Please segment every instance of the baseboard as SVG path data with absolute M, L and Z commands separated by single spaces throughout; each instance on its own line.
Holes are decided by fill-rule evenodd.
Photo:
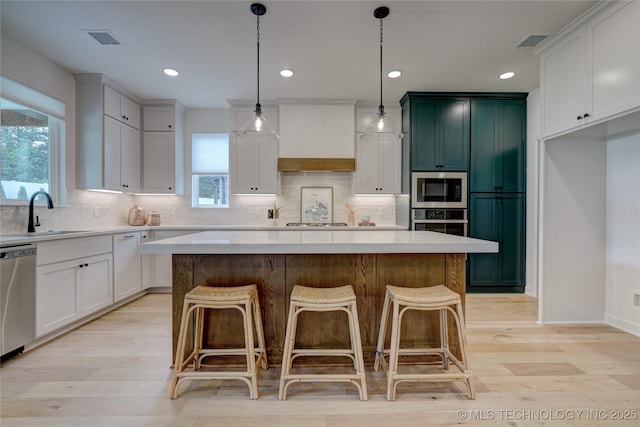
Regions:
M 608 325 L 638 337 L 640 337 L 640 324 L 635 324 L 625 319 L 609 314 L 605 314 L 604 323 Z
M 575 325 L 602 325 L 606 323 L 602 320 L 584 320 L 580 321 L 549 321 L 537 322 L 543 325 L 564 325 L 568 326 Z
M 172 293 L 172 288 L 170 287 L 161 286 L 159 287 L 151 287 L 145 290 L 149 293 Z

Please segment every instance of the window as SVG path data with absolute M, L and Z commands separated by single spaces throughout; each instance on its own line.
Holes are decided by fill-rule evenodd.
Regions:
M 228 207 L 229 203 L 229 136 L 225 133 L 193 133 L 192 138 L 192 207 Z
M 1 161 L 1 192 L 3 200 L 29 200 L 32 194 L 39 190 L 43 190 L 51 194 L 56 200 L 60 202 L 60 195 L 55 186 L 56 178 L 51 175 L 57 169 L 51 165 L 55 160 L 54 154 L 61 138 L 61 121 L 34 110 L 5 99 L 0 99 L 1 115 L 0 139 Z

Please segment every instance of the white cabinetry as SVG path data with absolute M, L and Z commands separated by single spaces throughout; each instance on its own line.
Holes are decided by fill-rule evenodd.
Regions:
M 230 185 L 232 194 L 273 194 L 278 192 L 278 174 L 277 170 L 278 148 L 278 141 L 264 136 L 254 135 L 243 137 L 233 133 L 231 138 L 230 163 L 230 170 L 231 180 Z M 233 115 L 234 119 L 233 128 L 238 129 L 253 116 L 253 112 L 249 110 L 234 110 Z M 273 119 L 278 117 L 274 108 L 264 108 L 263 113 L 267 121 L 275 127 L 277 122 Z
M 37 243 L 36 291 L 36 337 L 44 335 L 83 317 L 113 304 L 112 249 L 111 236 L 84 237 Z
M 133 232 L 131 233 L 122 233 L 113 235 L 113 256 L 114 278 L 114 302 L 117 302 L 142 290 L 141 273 L 141 261 L 140 246 L 141 232 Z
M 104 185 L 105 189 L 120 191 L 131 192 L 139 191 L 140 173 L 140 134 L 138 130 L 117 121 L 110 117 L 104 116 L 104 163 L 111 166 L 105 167 L 104 174 Z
M 172 254 L 155 254 L 155 269 L 154 286 L 161 287 L 172 287 Z M 152 240 L 157 240 L 197 233 L 206 230 L 172 231 L 160 231 L 154 230 Z
M 543 136 L 548 136 L 604 120 L 618 114 L 625 113 L 640 107 L 640 14 L 640 2 L 613 2 L 598 4 L 598 10 L 585 17 L 584 22 L 560 34 L 558 38 L 541 47 L 541 87 L 543 111 L 542 116 Z
M 356 159 L 356 175 L 354 192 L 362 194 L 395 194 L 400 193 L 401 183 L 401 141 L 394 138 L 383 137 L 370 140 L 363 140 L 358 137 Z
M 105 85 L 104 90 L 104 114 L 108 115 L 136 129 L 140 129 L 140 105 L 128 98 L 122 95 L 110 87 Z
M 98 189 L 128 192 L 138 192 L 140 185 L 140 108 L 138 104 L 106 84 L 113 85 L 100 74 L 74 74 L 76 82 L 77 139 L 76 152 L 76 187 L 80 189 Z
M 147 193 L 170 194 L 184 194 L 184 172 L 183 138 L 182 131 L 184 123 L 184 108 L 178 103 L 172 100 L 170 105 L 144 105 L 143 134 L 143 191 Z
M 155 286 L 155 261 L 156 255 L 152 254 L 141 254 L 141 282 L 142 290 L 145 290 L 154 286 Z M 141 243 L 145 243 L 152 240 L 151 236 L 152 232 L 150 231 L 141 232 Z
M 361 139 L 361 134 L 377 117 L 377 109 L 359 109 L 356 115 L 357 119 L 356 152 L 356 172 L 354 193 L 361 194 L 396 194 L 401 192 L 401 153 L 402 143 L 394 137 L 386 136 L 377 136 L 371 139 Z M 387 112 L 387 119 L 392 120 L 398 129 L 400 129 L 399 119 L 400 115 L 400 109 Z

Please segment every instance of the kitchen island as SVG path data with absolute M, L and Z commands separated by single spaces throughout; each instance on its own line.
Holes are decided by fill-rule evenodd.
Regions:
M 263 318 L 269 363 L 278 365 L 281 360 L 290 294 L 294 285 L 325 287 L 352 285 L 356 293 L 365 362 L 373 362 L 382 306 L 386 285 L 419 287 L 443 284 L 461 295 L 464 305 L 465 287 L 465 261 L 467 253 L 496 253 L 499 245 L 495 242 L 438 233 L 391 230 L 370 232 L 339 230 L 310 230 L 238 231 L 206 231 L 142 244 L 142 253 L 159 254 L 172 254 L 173 274 L 173 350 L 176 344 L 184 295 L 197 285 L 229 286 L 255 283 L 258 287 Z M 342 314 L 306 313 L 299 318 L 297 342 L 303 346 L 312 346 L 329 341 L 337 347 L 349 345 L 348 328 Z M 205 341 L 215 338 L 217 345 L 242 346 L 243 335 L 238 311 L 212 312 L 205 322 Z M 435 343 L 439 338 L 436 313 L 409 312 L 406 317 L 402 337 L 415 343 Z M 454 332 L 450 337 L 450 344 L 456 353 L 457 339 Z

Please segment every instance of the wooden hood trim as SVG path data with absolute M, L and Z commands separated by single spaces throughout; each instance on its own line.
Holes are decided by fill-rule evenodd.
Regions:
M 356 165 L 355 158 L 278 158 L 278 171 L 283 172 L 354 172 Z

